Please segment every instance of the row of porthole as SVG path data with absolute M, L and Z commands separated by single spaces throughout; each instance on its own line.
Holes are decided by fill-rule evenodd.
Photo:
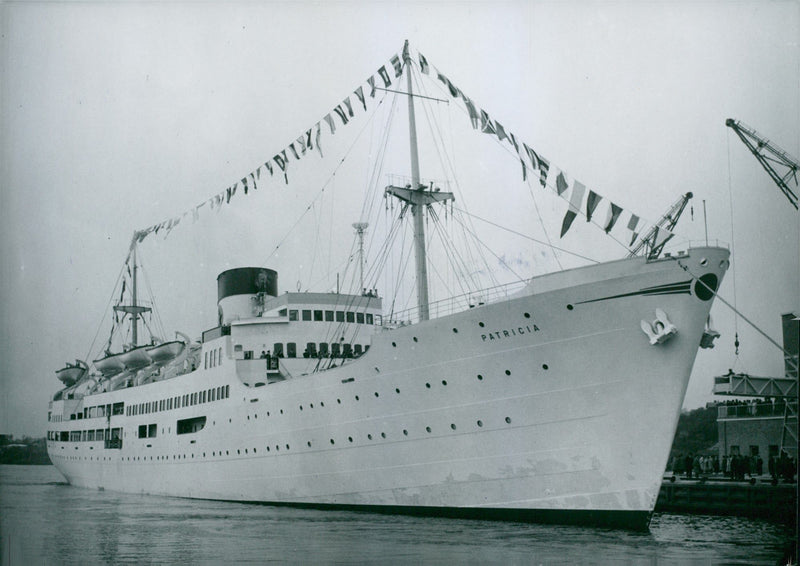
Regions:
M 433 387 L 429 381 L 424 384 L 427 389 L 431 389 Z M 481 374 L 477 374 L 477 380 L 482 381 L 485 377 Z M 544 363 L 541 368 L 544 370 L 549 370 L 549 365 Z M 511 376 L 512 371 L 506 369 L 504 373 L 507 376 Z M 442 386 L 446 387 L 448 383 L 446 379 L 441 381 Z M 360 395 L 355 395 L 354 397 L 355 401 L 360 401 L 361 399 Z M 325 407 L 324 401 L 319 401 L 319 407 Z M 380 395 L 377 391 L 373 393 L 376 398 L 380 398 Z M 300 411 L 304 411 L 304 405 L 299 405 L 298 407 Z M 312 409 L 315 408 L 314 403 L 311 403 L 307 406 Z M 400 395 L 400 389 L 395 387 L 395 393 Z M 337 404 L 342 404 L 341 398 L 337 398 Z M 267 411 L 267 417 L 271 416 L 270 411 Z M 283 409 L 280 409 L 280 414 L 284 414 Z M 246 419 L 250 420 L 250 415 L 248 415 Z M 254 418 L 257 419 L 257 414 L 254 414 Z M 228 422 L 232 422 L 230 418 Z
M 147 457 L 136 456 L 132 457 L 123 457 L 122 461 L 138 461 L 147 460 Z M 172 460 L 176 460 L 186 459 L 186 454 L 172 455 Z M 155 460 L 169 460 L 169 456 L 156 456 Z M 477 428 L 481 428 L 485 425 L 480 419 L 476 421 Z M 428 434 L 432 433 L 432 429 L 429 425 L 424 428 Z M 86 459 L 85 457 L 66 457 L 71 460 Z M 451 422 L 450 427 L 453 431 L 457 430 L 457 425 Z M 512 420 L 508 415 L 505 419 L 506 424 L 511 424 Z M 386 433 L 382 431 L 379 436 L 383 439 L 387 438 Z M 354 443 L 353 436 L 348 436 L 348 443 Z M 373 440 L 373 435 L 369 432 L 367 435 L 368 440 Z M 403 435 L 408 436 L 408 429 L 403 429 Z M 335 445 L 335 440 L 332 438 L 329 439 L 331 445 Z M 307 440 L 307 446 L 312 448 L 312 442 Z M 275 449 L 276 452 L 280 450 L 280 445 L 276 444 Z M 290 445 L 285 443 L 285 449 L 290 451 Z M 212 451 L 212 457 L 217 457 L 217 451 Z M 230 451 L 225 449 L 225 455 L 229 457 Z M 271 453 L 271 447 L 267 446 L 266 451 Z M 257 454 L 257 447 L 252 449 L 254 454 Z M 249 451 L 246 447 L 243 452 L 248 455 Z M 241 449 L 237 449 L 237 455 L 241 455 Z M 190 457 L 194 459 L 195 455 L 191 452 Z M 223 456 L 222 451 L 220 450 L 218 455 Z M 206 457 L 206 453 L 204 451 L 201 456 Z M 148 458 L 152 461 L 154 458 L 151 456 Z M 103 456 L 103 460 L 107 459 Z
M 532 315 L 528 312 L 524 312 L 523 315 L 524 317 L 529 319 Z M 573 304 L 569 304 L 566 306 L 567 310 L 573 310 Z M 483 328 L 485 327 L 485 323 L 481 321 L 478 322 L 479 327 Z M 459 333 L 458 328 L 454 327 L 452 329 L 453 333 Z M 415 336 L 413 336 L 412 339 L 414 342 L 418 342 L 418 338 Z M 397 347 L 397 343 L 393 341 L 392 346 L 396 348 Z

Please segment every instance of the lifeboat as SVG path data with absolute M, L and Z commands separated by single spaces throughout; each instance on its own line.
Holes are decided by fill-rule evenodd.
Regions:
M 124 355 L 119 353 L 113 354 L 107 352 L 106 356 L 102 358 L 92 361 L 96 369 L 101 372 L 104 377 L 108 377 L 116 375 L 125 369 L 125 365 L 120 356 Z
M 166 342 L 147 348 L 147 353 L 152 361 L 154 363 L 159 366 L 165 365 L 178 356 L 183 350 L 186 344 L 183 341 L 177 340 Z
M 147 350 L 152 345 L 145 345 L 143 346 L 138 346 L 119 354 L 121 360 L 125 367 L 125 368 L 133 370 L 141 368 L 151 364 L 152 362 L 151 358 Z
M 70 387 L 82 379 L 88 370 L 87 364 L 81 360 L 76 360 L 75 364 L 66 363 L 65 367 L 55 372 L 58 378 L 65 386 Z

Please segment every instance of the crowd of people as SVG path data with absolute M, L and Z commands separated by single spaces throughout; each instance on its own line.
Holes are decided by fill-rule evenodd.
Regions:
M 699 479 L 704 477 L 721 476 L 734 480 L 743 481 L 749 478 L 760 477 L 764 475 L 764 461 L 759 455 L 745 456 L 737 454 L 721 456 L 688 453 L 674 455 L 671 461 L 669 470 L 676 476 L 682 476 L 687 479 Z M 768 459 L 766 471 L 774 483 L 780 480 L 788 482 L 794 482 L 797 466 L 797 461 L 782 450 L 779 456 L 772 456 Z

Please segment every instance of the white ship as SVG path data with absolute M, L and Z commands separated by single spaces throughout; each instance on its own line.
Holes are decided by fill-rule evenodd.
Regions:
M 418 311 L 412 322 L 387 315 L 377 291 L 278 294 L 278 273 L 258 266 L 225 270 L 217 279 L 219 320 L 197 343 L 189 339 L 139 345 L 136 330 L 148 308 L 137 304 L 135 236 L 131 252 L 132 303 L 115 307 L 133 324 L 133 339 L 123 351 L 102 353 L 91 372 L 74 370 L 50 403 L 48 449 L 52 461 L 72 485 L 123 492 L 325 508 L 647 528 L 657 497 L 694 360 L 701 342 L 709 346 L 715 334 L 708 326 L 709 310 L 728 263 L 728 250 L 706 246 L 662 257 L 653 239 L 648 254 L 533 277 L 516 289 L 438 316 L 428 303 L 423 209 L 453 196 L 420 185 L 417 161 L 412 155 L 412 188 L 388 187 L 385 193 L 406 203 L 415 217 Z

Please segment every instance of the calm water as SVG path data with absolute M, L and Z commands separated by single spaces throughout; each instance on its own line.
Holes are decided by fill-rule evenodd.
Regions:
M 762 521 L 736 518 L 656 514 L 649 533 L 497 522 L 387 516 L 350 512 L 327 512 L 219 502 L 120 494 L 70 487 L 53 466 L 0 466 L 0 543 L 3 564 L 55 564 L 144 563 L 199 564 L 288 562 L 306 564 L 331 563 L 488 564 L 583 564 L 587 563 L 662 564 L 777 564 L 795 534 L 781 526 Z

